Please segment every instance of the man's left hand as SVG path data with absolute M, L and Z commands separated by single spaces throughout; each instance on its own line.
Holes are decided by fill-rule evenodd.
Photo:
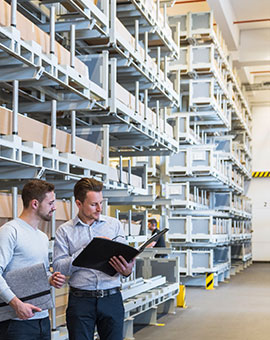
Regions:
M 66 279 L 65 275 L 64 275 L 59 272 L 54 272 L 51 276 L 49 280 L 50 285 L 56 288 L 61 288 L 64 284 L 66 280 Z
M 109 262 L 114 269 L 120 274 L 124 276 L 128 276 L 131 274 L 135 261 L 135 257 L 131 262 L 127 262 L 124 258 L 125 257 L 119 256 L 120 257 L 113 256 L 110 260 Z

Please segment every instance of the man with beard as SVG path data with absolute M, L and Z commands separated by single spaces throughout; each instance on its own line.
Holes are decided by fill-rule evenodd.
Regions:
M 13 292 L 6 283 L 5 277 L 8 272 L 41 263 L 43 262 L 48 272 L 48 278 L 50 285 L 59 288 L 65 283 L 65 276 L 59 272 L 55 272 L 51 276 L 49 272 L 48 253 L 48 236 L 37 228 L 41 221 L 50 221 L 55 210 L 55 202 L 54 185 L 42 180 L 35 179 L 28 182 L 23 188 L 22 192 L 23 210 L 20 216 L 4 224 L 0 229 L 0 298 L 10 305 L 16 312 L 17 318 L 15 319 L 0 322 L 0 340 L 47 340 L 51 339 L 51 334 L 50 323 L 48 315 L 48 310 L 43 310 L 31 304 L 22 302 Z
M 70 289 L 68 306 L 66 314 L 67 325 L 69 336 L 69 340 L 93 340 L 96 325 L 100 340 L 123 340 L 123 334 L 124 311 L 122 297 L 120 290 L 120 275 L 127 276 L 131 274 L 135 259 L 129 263 L 121 256 L 111 258 L 109 262 L 117 272 L 114 276 L 110 276 L 100 271 L 96 270 L 73 266 L 72 262 L 94 237 L 104 237 L 121 242 L 126 243 L 123 229 L 119 220 L 108 216 L 101 215 L 103 198 L 102 194 L 103 184 L 92 178 L 83 178 L 76 183 L 74 190 L 75 201 L 78 208 L 78 215 L 73 219 L 65 223 L 58 228 L 55 241 L 53 266 L 55 270 L 60 270 L 63 274 L 70 276 L 69 281 Z M 103 252 L 104 248 L 99 250 Z

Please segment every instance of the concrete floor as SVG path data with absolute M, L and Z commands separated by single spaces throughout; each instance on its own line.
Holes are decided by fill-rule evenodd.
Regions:
M 230 340 L 269 340 L 270 336 L 270 263 L 254 263 L 250 267 L 230 278 L 229 283 L 220 283 L 216 289 L 206 291 L 204 288 L 186 287 L 186 295 L 187 309 L 183 309 L 177 308 L 175 315 L 165 315 L 158 319 L 159 324 L 164 322 L 165 326 L 147 326 L 135 332 L 134 336 L 136 340 Z

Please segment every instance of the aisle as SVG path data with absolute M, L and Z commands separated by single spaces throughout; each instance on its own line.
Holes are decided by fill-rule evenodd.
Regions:
M 188 308 L 185 310 L 177 309 L 176 315 L 166 315 L 158 320 L 159 323 L 165 323 L 165 327 L 159 326 L 148 326 L 136 332 L 134 336 L 136 340 L 246 340 L 269 340 L 270 336 L 270 263 L 255 263 L 248 268 L 234 276 L 233 275 L 228 283 L 221 283 L 215 290 L 207 291 L 202 288 L 187 287 L 187 302 Z

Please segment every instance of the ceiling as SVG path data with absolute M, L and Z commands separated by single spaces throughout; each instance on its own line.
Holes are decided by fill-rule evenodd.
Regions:
M 270 0 L 207 0 L 208 4 L 213 11 L 215 19 L 221 30 L 224 38 L 229 49 L 232 53 L 234 65 L 237 69 L 241 82 L 250 85 L 243 87 L 247 90 L 246 95 L 251 105 L 270 105 Z
M 212 10 L 214 15 L 215 20 L 219 27 L 228 48 L 231 53 L 234 67 L 236 67 L 238 75 L 242 84 L 248 84 L 242 87 L 251 106 L 256 105 L 270 105 L 270 0 L 191 0 L 187 1 L 183 0 L 177 0 L 172 2 L 173 6 L 168 11 L 171 15 L 191 11 L 201 11 Z

